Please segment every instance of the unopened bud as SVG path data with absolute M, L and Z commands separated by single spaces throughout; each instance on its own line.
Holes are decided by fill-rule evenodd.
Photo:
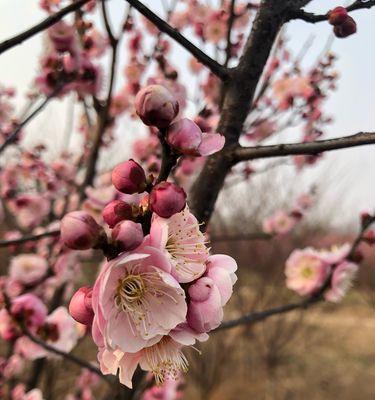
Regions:
M 103 230 L 96 222 L 92 216 L 86 212 L 82 211 L 76 211 L 68 214 L 62 219 L 60 228 L 61 232 L 61 238 L 63 242 L 68 248 L 76 250 L 86 250 L 95 247 L 98 243 L 102 234 Z
M 168 182 L 161 182 L 154 187 L 150 193 L 149 202 L 151 210 L 161 217 L 165 218 L 169 218 L 173 215 L 181 211 L 185 208 L 186 204 L 186 194 L 184 190 L 180 187 L 172 183 Z
M 145 189 L 147 184 L 146 180 L 146 176 L 144 171 L 142 167 L 136 162 L 131 159 L 116 166 L 112 172 L 112 182 L 116 189 L 123 193 L 128 194 L 142 193 Z
M 145 125 L 151 126 L 155 126 L 159 128 L 164 128 L 168 127 L 177 115 L 179 110 L 179 104 L 172 94 L 163 86 L 159 85 L 151 85 L 139 91 L 135 99 L 135 106 L 137 115 L 139 116 Z

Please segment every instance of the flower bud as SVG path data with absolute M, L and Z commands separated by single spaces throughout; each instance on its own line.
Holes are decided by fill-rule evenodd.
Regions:
M 91 325 L 94 317 L 94 314 L 92 306 L 92 288 L 86 287 L 82 287 L 76 291 L 71 300 L 69 306 L 69 312 L 72 317 L 78 322 L 85 325 Z
M 176 150 L 184 154 L 195 154 L 202 140 L 202 131 L 196 123 L 189 119 L 184 118 L 180 120 L 173 123 L 168 129 L 167 136 L 167 140 L 168 144 Z
M 155 126 L 159 128 L 167 128 L 177 115 L 179 111 L 179 104 L 172 94 L 164 87 L 160 85 L 150 85 L 138 92 L 138 93 L 135 99 L 135 106 L 137 115 L 139 116 L 145 125 L 151 126 Z
M 131 219 L 133 218 L 132 211 L 132 206 L 124 201 L 118 200 L 114 200 L 109 203 L 103 210 L 102 215 L 104 220 L 110 228 L 112 228 L 121 221 Z
M 145 173 L 143 169 L 138 163 L 131 159 L 118 165 L 113 169 L 112 174 L 112 182 L 116 189 L 123 193 L 127 194 L 131 194 L 140 193 L 144 191 L 146 187 L 146 177 Z
M 346 20 L 348 16 L 348 13 L 345 7 L 343 7 L 339 6 L 330 11 L 328 15 L 328 19 L 330 24 L 335 26 L 343 24 Z
M 186 194 L 184 190 L 180 187 L 172 183 L 164 181 L 156 185 L 152 190 L 150 194 L 149 201 L 150 206 L 151 210 L 161 217 L 165 218 L 169 218 L 173 215 L 181 211 L 185 208 L 186 204 Z
M 95 247 L 98 243 L 103 231 L 101 227 L 96 222 L 92 216 L 86 212 L 82 211 L 76 211 L 68 214 L 62 219 L 60 228 L 62 241 L 68 248 L 76 250 L 86 250 Z
M 355 33 L 356 33 L 357 29 L 356 23 L 352 17 L 348 16 L 344 23 L 341 24 L 334 27 L 334 32 L 336 37 L 341 38 L 345 38 Z
M 119 223 L 118 223 L 112 231 L 112 239 L 115 244 L 120 251 L 128 251 L 133 250 L 141 244 L 143 240 L 143 232 L 141 224 L 130 221 L 124 221 Z
M 74 41 L 75 39 L 74 34 L 74 30 L 73 26 L 67 24 L 63 21 L 59 21 L 59 22 L 52 26 L 48 31 L 49 37 L 55 47 L 56 51 L 61 52 L 66 52 L 71 51 L 74 45 Z
M 188 307 L 187 320 L 189 326 L 197 332 L 200 333 L 208 332 L 213 329 L 217 328 L 221 323 L 223 316 L 223 310 L 221 304 L 221 298 L 219 290 L 212 280 L 207 277 L 201 278 L 189 288 L 189 295 L 192 297 Z

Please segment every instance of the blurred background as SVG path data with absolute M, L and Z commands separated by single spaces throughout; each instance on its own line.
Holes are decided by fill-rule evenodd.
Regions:
M 369 248 L 355 288 L 340 305 L 324 304 L 307 311 L 274 317 L 262 323 L 212 335 L 211 341 L 202 346 L 202 355 L 192 349 L 189 354 L 191 367 L 186 379 L 186 399 L 210 399 L 221 400 L 264 399 L 353 400 L 357 399 L 370 400 L 375 399 L 375 250 Z M 359 229 L 359 212 L 366 210 L 373 211 L 375 207 L 375 166 L 374 147 L 368 146 L 327 153 L 317 167 L 308 168 L 297 177 L 288 164 L 268 170 L 245 183 L 227 184 L 220 196 L 211 227 L 213 252 L 233 255 L 240 265 L 239 280 L 235 294 L 226 312 L 226 319 L 289 302 L 295 297 L 285 287 L 283 272 L 285 260 L 294 248 L 310 246 L 323 247 L 350 241 Z M 354 13 L 359 33 L 345 40 L 330 39 L 331 27 L 326 23 L 313 25 L 302 22 L 292 22 L 285 33 L 292 51 L 298 53 L 307 42 L 311 44 L 303 62 L 307 66 L 313 63 L 328 44 L 339 59 L 336 65 L 340 76 L 337 89 L 326 102 L 325 110 L 335 121 L 327 128 L 328 138 L 375 130 L 374 108 L 375 104 L 375 53 L 371 42 L 375 34 L 374 9 Z M 0 83 L 17 89 L 17 106 L 21 112 L 25 102 L 25 93 L 29 90 L 38 69 L 38 60 L 43 51 L 44 37 L 39 35 L 0 56 Z M 65 147 L 72 151 L 79 145 L 80 137 L 71 137 L 67 144 L 66 131 L 74 114 L 73 101 L 54 101 L 32 123 L 27 130 L 26 143 L 44 142 L 49 143 L 51 159 Z M 315 187 L 316 204 L 293 234 L 285 238 L 270 240 L 252 235 L 260 232 L 263 219 L 277 209 L 287 207 L 296 196 L 311 187 Z M 38 0 L 2 0 L 0 4 L 1 41 L 36 23 L 45 16 L 37 6 Z M 106 171 L 131 154 L 130 143 L 145 134 L 142 127 L 130 120 L 118 124 L 116 145 L 101 155 L 101 168 Z M 59 379 L 52 398 L 63 398 L 64 390 L 75 378 L 75 368 L 64 368 L 63 361 L 55 361 L 55 371 Z M 125 5 L 123 0 L 111 0 L 110 8 L 113 27 L 119 27 Z M 343 1 L 313 0 L 307 9 L 319 13 L 340 5 Z M 184 70 L 188 58 L 184 50 L 175 47 L 176 63 L 189 80 L 189 72 Z M 74 351 L 95 359 L 95 348 L 86 340 Z M 297 141 L 298 126 L 277 137 L 280 142 Z M 157 12 L 161 11 L 161 1 L 144 1 Z M 123 44 L 121 57 L 125 59 L 127 55 Z M 116 85 L 123 84 L 120 77 Z

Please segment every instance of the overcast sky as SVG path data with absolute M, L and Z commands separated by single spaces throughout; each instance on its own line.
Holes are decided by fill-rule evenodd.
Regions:
M 375 36 L 375 9 L 358 11 L 352 14 L 358 25 L 358 33 L 345 40 L 335 40 L 332 49 L 339 57 L 338 68 L 340 74 L 339 87 L 327 103 L 326 111 L 334 116 L 335 122 L 329 128 L 328 133 L 330 137 L 349 135 L 361 131 L 375 131 L 375 81 L 374 77 L 375 65 L 375 49 L 372 41 Z M 375 146 L 345 150 L 329 154 L 321 167 L 328 178 L 333 180 L 332 191 L 340 192 L 340 202 L 346 204 L 347 213 L 346 218 L 354 218 L 356 213 L 364 208 L 375 209 Z M 19 95 L 19 107 L 22 108 L 22 95 L 34 77 L 38 68 L 38 58 L 42 49 L 42 35 L 38 35 L 19 46 L 14 48 L 0 56 L 0 83 L 16 87 Z M 41 20 L 46 15 L 37 7 L 38 0 L 0 0 L 0 41 L 8 38 Z M 314 25 L 303 22 L 294 22 L 289 24 L 288 35 L 291 39 L 291 47 L 298 52 L 306 38 L 313 34 L 315 38 L 311 51 L 306 59 L 306 63 L 313 62 L 323 47 L 332 29 L 326 22 Z M 62 104 L 53 104 L 33 125 L 28 134 L 39 133 L 46 126 L 61 131 L 65 121 Z M 339 5 L 343 5 L 341 1 L 325 0 L 313 0 L 307 9 L 320 13 Z M 110 0 L 111 15 L 114 26 L 118 26 L 122 17 L 125 2 L 121 0 Z M 145 1 L 157 11 L 161 10 L 161 0 Z M 183 54 L 185 50 L 177 50 Z

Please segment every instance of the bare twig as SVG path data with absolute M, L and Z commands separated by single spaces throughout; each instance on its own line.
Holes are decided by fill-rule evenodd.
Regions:
M 14 130 L 5 140 L 0 147 L 0 154 L 11 144 L 16 141 L 19 133 L 32 119 L 42 111 L 52 98 L 53 98 L 61 91 L 62 87 L 63 86 L 59 86 L 54 92 L 47 96 L 41 104 L 27 117 L 20 123 L 17 126 Z
M 316 23 L 326 21 L 328 20 L 328 13 L 323 15 L 324 14 L 320 15 L 303 11 L 304 10 L 297 10 L 291 17 L 291 19 L 299 19 L 309 23 Z M 354 11 L 362 9 L 369 9 L 375 6 L 375 0 L 370 0 L 366 2 L 364 1 L 358 0 L 351 4 L 350 6 L 346 7 L 347 11 Z
M 31 341 L 40 346 L 49 352 L 60 356 L 69 361 L 78 365 L 83 368 L 87 369 L 97 375 L 108 383 L 112 383 L 107 377 L 102 374 L 100 370 L 90 363 L 70 353 L 67 353 L 52 346 L 30 333 L 25 327 L 23 330 L 24 335 L 30 339 Z
M 366 132 L 362 132 L 353 135 L 339 138 L 302 143 L 273 145 L 266 146 L 244 147 L 238 147 L 233 150 L 232 159 L 234 163 L 255 159 L 295 155 L 316 155 L 323 152 L 371 144 L 375 144 L 375 133 Z
M 85 196 L 85 188 L 93 183 L 96 173 L 96 169 L 103 137 L 109 122 L 109 114 L 112 98 L 112 94 L 114 86 L 118 51 L 118 46 L 119 40 L 113 36 L 109 23 L 105 2 L 105 0 L 102 0 L 102 13 L 112 50 L 111 64 L 110 69 L 110 78 L 108 91 L 104 106 L 101 106 L 98 111 L 98 125 L 95 134 L 94 140 L 87 164 L 86 174 L 80 190 L 80 197 L 82 200 Z
M 62 9 L 56 13 L 48 17 L 41 22 L 29 29 L 19 34 L 12 38 L 6 40 L 0 44 L 0 54 L 13 47 L 20 44 L 24 41 L 30 38 L 36 34 L 48 28 L 53 25 L 59 21 L 65 16 L 70 13 L 80 8 L 90 0 L 79 0 L 74 2 L 68 6 Z
M 294 310 L 301 309 L 305 309 L 319 302 L 324 301 L 324 293 L 331 286 L 332 272 L 318 292 L 299 302 L 289 304 L 277 307 L 262 311 L 250 313 L 236 319 L 230 320 L 222 323 L 214 332 L 239 326 L 240 325 L 248 324 L 262 321 L 272 316 L 287 313 Z M 368 228 L 375 222 L 375 216 L 371 216 L 363 223 L 359 232 L 353 243 L 349 253 L 346 258 L 351 261 L 354 261 L 356 251 L 363 239 L 363 237 Z
M 227 76 L 227 69 L 221 65 L 216 61 L 210 57 L 191 42 L 187 39 L 179 32 L 165 21 L 158 16 L 142 3 L 137 0 L 125 0 L 152 23 L 162 32 L 166 34 L 173 39 L 193 55 L 199 61 L 204 65 L 209 68 L 211 72 L 222 79 L 225 79 Z
M 41 240 L 41 239 L 49 237 L 55 237 L 60 235 L 60 231 L 58 230 L 54 230 L 52 231 L 51 231 L 36 235 L 30 235 L 21 237 L 16 239 L 8 240 L 4 240 L 0 241 L 0 247 L 6 247 L 14 245 L 17 245 L 29 242 Z

